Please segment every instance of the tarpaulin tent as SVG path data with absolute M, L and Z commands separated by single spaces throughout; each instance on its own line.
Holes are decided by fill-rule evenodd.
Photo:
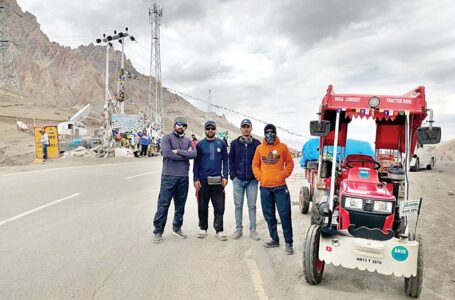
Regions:
M 374 157 L 374 152 L 369 142 L 358 140 L 351 139 L 347 139 L 347 142 L 345 152 L 343 156 L 341 154 L 341 147 L 338 148 L 339 157 L 337 153 L 337 156 L 342 160 L 346 156 L 350 154 L 362 154 L 369 155 Z M 304 168 L 306 167 L 307 161 L 317 161 L 319 157 L 319 152 L 318 148 L 320 143 L 319 142 L 319 138 L 312 138 L 305 143 L 302 148 L 302 157 L 299 162 L 301 167 Z M 328 146 L 328 152 L 331 157 L 333 156 L 333 146 Z

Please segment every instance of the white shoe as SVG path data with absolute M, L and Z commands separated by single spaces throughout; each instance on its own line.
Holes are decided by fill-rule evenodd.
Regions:
M 223 233 L 225 232 L 221 231 L 217 233 L 216 236 L 218 239 L 218 240 L 223 241 L 227 241 L 227 236 Z
M 198 238 L 203 239 L 207 237 L 207 235 L 208 235 L 206 230 L 200 230 L 197 235 Z

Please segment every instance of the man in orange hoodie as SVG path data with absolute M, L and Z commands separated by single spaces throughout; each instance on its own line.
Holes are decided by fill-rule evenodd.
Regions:
M 289 255 L 293 255 L 293 240 L 290 196 L 285 179 L 290 176 L 293 170 L 294 164 L 292 157 L 286 144 L 280 142 L 276 134 L 276 127 L 272 124 L 267 124 L 264 129 L 265 138 L 263 140 L 262 144 L 257 147 L 253 160 L 252 167 L 254 175 L 260 183 L 261 202 L 263 214 L 268 226 L 269 233 L 271 240 L 263 244 L 266 248 L 279 247 L 279 239 L 277 229 L 277 220 L 275 214 L 275 206 L 278 211 L 281 220 L 285 244 L 285 253 Z

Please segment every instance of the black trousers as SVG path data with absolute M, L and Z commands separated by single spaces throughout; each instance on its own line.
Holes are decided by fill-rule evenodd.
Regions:
M 216 233 L 223 231 L 223 217 L 225 209 L 225 191 L 223 185 L 208 185 L 206 179 L 201 179 L 201 188 L 198 193 L 198 207 L 199 225 L 200 229 L 204 230 L 208 230 L 208 208 L 210 200 L 211 200 L 214 210 L 214 221 L 213 225 L 215 229 Z
M 141 149 L 140 156 L 147 156 L 147 153 L 148 145 L 141 145 Z

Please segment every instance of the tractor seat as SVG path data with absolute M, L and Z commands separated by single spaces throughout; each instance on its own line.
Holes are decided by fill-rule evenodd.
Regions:
M 349 169 L 348 162 L 351 167 L 361 167 L 374 169 L 375 167 L 375 160 L 372 156 L 363 154 L 348 154 L 344 160 L 343 164 L 343 168 L 348 169 Z

